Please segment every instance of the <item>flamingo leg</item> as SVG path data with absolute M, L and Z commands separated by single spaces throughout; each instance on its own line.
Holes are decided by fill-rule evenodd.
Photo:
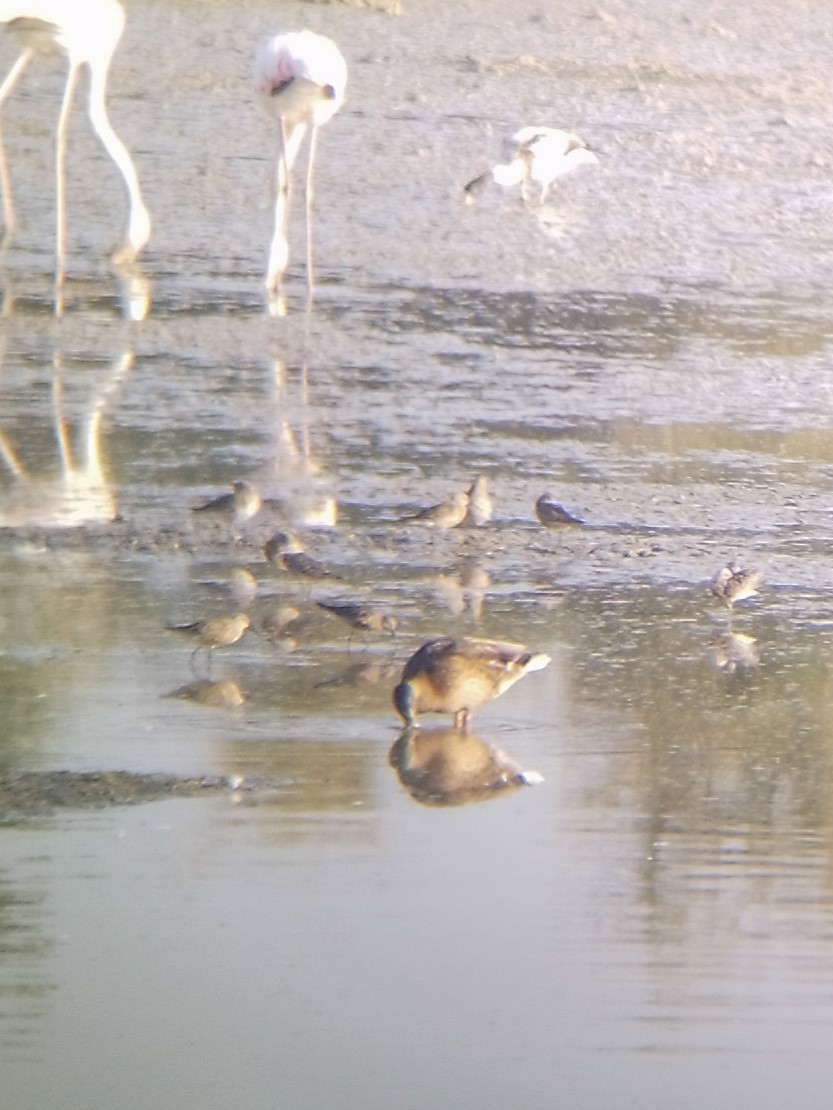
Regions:
M 105 99 L 108 63 L 91 70 L 89 96 L 89 118 L 93 129 L 121 174 L 128 192 L 130 208 L 127 241 L 113 256 L 113 262 L 119 264 L 132 261 L 139 254 L 150 238 L 151 220 L 143 200 L 137 173 L 129 152 L 112 127 L 106 110 Z
M 5 246 L 8 242 L 15 228 L 16 224 L 10 177 L 1 134 L 0 136 L 0 187 L 3 197 L 4 227 L 0 241 L 0 245 Z M 32 55 L 32 50 L 26 50 L 19 57 L 0 86 L 0 108 L 8 97 Z
M 66 136 L 69 114 L 78 72 L 78 65 L 70 65 L 59 117 L 56 141 L 56 272 L 55 277 L 56 299 L 56 315 L 62 315 L 62 301 L 61 290 L 64 279 L 66 246 L 65 195 L 65 170 Z
M 312 299 L 314 284 L 312 241 L 313 182 L 314 160 L 318 128 L 314 125 L 311 131 L 309 144 L 305 193 L 306 207 L 306 254 L 308 295 Z
M 281 119 L 279 130 L 279 149 L 277 167 L 274 231 L 270 251 L 266 283 L 267 289 L 271 295 L 278 290 L 288 263 L 288 242 L 287 235 L 290 194 L 290 169 L 287 153 L 287 138 L 284 121 Z

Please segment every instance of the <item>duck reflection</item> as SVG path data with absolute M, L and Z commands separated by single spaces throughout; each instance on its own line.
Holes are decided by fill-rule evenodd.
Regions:
M 484 801 L 499 794 L 544 781 L 538 772 L 525 771 L 503 751 L 487 744 L 471 731 L 463 732 L 454 728 L 418 729 L 405 728 L 389 751 L 389 764 L 396 772 L 402 784 L 415 800 L 427 805 L 448 806 Z
M 0 456 L 13 480 L 12 485 L 3 488 L 0 503 L 0 527 L 16 528 L 28 526 L 53 527 L 72 527 L 87 523 L 104 523 L 115 520 L 117 513 L 114 485 L 107 473 L 101 450 L 101 428 L 107 405 L 133 365 L 134 355 L 129 351 L 114 359 L 108 379 L 92 396 L 87 418 L 80 431 L 79 461 L 72 447 L 71 433 L 63 412 L 62 357 L 55 353 L 52 386 L 53 424 L 60 470 L 57 474 L 33 475 L 21 458 L 7 433 L 0 429 Z

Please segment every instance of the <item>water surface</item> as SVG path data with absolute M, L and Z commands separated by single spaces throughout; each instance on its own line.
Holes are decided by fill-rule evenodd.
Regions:
M 113 120 L 134 151 L 155 223 L 152 243 L 130 280 L 105 263 L 124 218 L 118 181 L 76 112 L 70 133 L 69 262 L 62 319 L 53 316 L 51 146 L 63 68 L 35 64 L 3 115 L 22 227 L 3 261 L 0 520 L 0 776 L 44 775 L 42 798 L 4 810 L 0 839 L 0 1058 L 9 1105 L 21 1108 L 424 1106 L 771 1110 L 828 1105 L 833 978 L 830 638 L 833 629 L 829 44 L 813 8 L 649 7 L 409 3 L 401 16 L 350 6 L 134 2 L 110 83 Z M 270 316 L 261 288 L 269 231 L 273 139 L 248 90 L 252 45 L 268 33 L 304 24 L 337 38 L 351 65 L 347 104 L 320 136 L 316 207 L 317 298 L 306 312 L 302 224 L 294 222 L 286 317 Z M 454 633 L 516 639 L 552 655 L 552 663 L 479 712 L 466 743 L 426 720 L 427 742 L 448 757 L 427 791 L 402 771 L 390 694 L 404 659 L 426 638 Z M 541 212 L 496 191 L 471 208 L 460 204 L 460 186 L 497 157 L 503 134 L 536 121 L 575 129 L 599 152 L 600 167 L 566 180 Z M 166 626 L 245 607 L 259 625 L 283 605 L 300 621 L 273 641 L 252 635 L 208 661 Z M 204 796 L 83 800 L 56 772 L 208 777 Z M 470 484 L 487 475 L 496 510 L 488 526 L 438 533 L 396 522 Z M 283 507 L 240 528 L 190 511 L 245 477 Z M 335 577 L 311 582 L 265 563 L 262 542 L 288 522 Z M 730 558 L 764 571 L 765 590 L 730 617 L 708 593 L 708 579 Z M 400 617 L 398 636 L 360 637 L 314 603 L 344 597 L 371 601 Z M 541 773 L 540 785 L 487 790 L 465 778 L 474 752 Z M 583 529 L 543 530 L 532 507 L 546 489 L 587 521 Z M 255 576 L 257 596 L 241 594 L 239 567 Z

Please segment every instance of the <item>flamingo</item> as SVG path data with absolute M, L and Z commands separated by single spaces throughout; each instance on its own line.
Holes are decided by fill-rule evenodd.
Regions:
M 278 157 L 276 181 L 275 222 L 265 283 L 270 296 L 279 289 L 289 258 L 287 233 L 292 169 L 304 138 L 310 132 L 306 181 L 307 279 L 309 292 L 313 287 L 311 218 L 314 155 L 318 128 L 332 118 L 343 102 L 347 77 L 346 63 L 337 45 L 329 38 L 307 30 L 274 36 L 261 46 L 255 60 L 255 88 L 267 108 L 278 117 Z
M 480 192 L 490 178 L 500 185 L 509 187 L 520 184 L 524 200 L 528 200 L 527 191 L 530 180 L 539 185 L 541 190 L 539 201 L 544 204 L 553 181 L 581 165 L 598 163 L 598 158 L 577 135 L 562 130 L 538 126 L 529 126 L 522 129 L 512 136 L 509 146 L 509 161 L 501 163 L 470 181 L 464 188 L 467 202 L 471 203 L 475 195 Z
M 123 177 L 129 196 L 130 214 L 126 241 L 113 257 L 115 264 L 130 262 L 141 252 L 150 237 L 151 221 L 142 197 L 137 173 L 129 152 L 110 124 L 105 101 L 107 75 L 114 52 L 123 32 L 125 17 L 121 3 L 115 0 L 0 0 L 0 19 L 23 43 L 24 49 L 0 87 L 0 109 L 33 55 L 61 53 L 68 57 L 69 69 L 60 112 L 56 140 L 56 180 L 57 214 L 56 254 L 59 279 L 63 270 L 65 253 L 64 168 L 68 117 L 79 69 L 86 64 L 90 73 L 88 107 L 91 125 Z M 0 139 L 0 184 L 2 188 L 5 225 L 4 238 L 9 237 L 16 225 L 5 153 Z

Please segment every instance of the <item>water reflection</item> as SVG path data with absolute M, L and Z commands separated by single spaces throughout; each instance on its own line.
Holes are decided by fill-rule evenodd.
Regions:
M 31 467 L 17 450 L 10 434 L 0 429 L 0 454 L 13 483 L 5 488 L 0 514 L 0 526 L 12 528 L 34 525 L 45 527 L 73 527 L 84 523 L 113 521 L 117 514 L 115 486 L 101 451 L 101 428 L 108 406 L 134 363 L 133 351 L 126 351 L 112 360 L 109 376 L 93 393 L 86 408 L 87 416 L 80 430 L 79 452 L 73 451 L 71 431 L 63 410 L 63 359 L 60 353 L 54 354 L 52 380 L 52 408 L 53 428 L 57 449 L 58 474 L 32 474 Z
M 760 655 L 756 639 L 748 635 L 731 631 L 727 631 L 717 636 L 712 642 L 711 649 L 712 657 L 717 668 L 727 674 L 734 675 L 749 671 L 760 665 Z
M 119 285 L 121 312 L 124 319 L 136 322 L 144 320 L 149 313 L 152 301 L 152 283 L 150 279 L 136 264 L 128 267 L 120 267 L 116 269 L 116 274 Z
M 237 683 L 230 679 L 218 680 L 202 679 L 180 686 L 165 696 L 190 701 L 199 705 L 211 708 L 228 709 L 239 708 L 246 701 L 246 696 Z
M 393 685 L 401 672 L 401 663 L 392 659 L 377 659 L 364 659 L 354 662 L 315 684 L 318 689 L 337 686 L 355 687 L 360 686 L 374 686 L 382 684 L 388 684 Z
M 335 527 L 339 509 L 333 489 L 334 482 L 322 461 L 330 454 L 329 450 L 318 451 L 314 442 L 321 420 L 310 397 L 308 363 L 305 359 L 298 372 L 297 379 L 294 383 L 284 360 L 276 359 L 273 366 L 273 405 L 276 415 L 273 452 L 272 475 L 277 485 L 280 502 L 289 523 L 301 527 Z
M 49 296 L 35 294 L 29 288 L 23 296 L 18 291 L 16 280 L 2 264 L 2 253 L 0 253 L 0 295 L 2 299 L 0 314 L 4 318 L 19 314 L 49 314 L 59 318 L 65 315 L 68 289 L 73 292 L 72 311 L 117 312 L 126 321 L 139 322 L 146 319 L 152 306 L 153 281 L 136 263 L 114 267 L 112 276 L 115 280 L 115 288 L 109 276 L 104 286 L 98 278 L 91 280 L 80 277 L 68 278 L 64 276 L 59 285 L 53 286 Z
M 427 805 L 444 806 L 460 805 L 483 801 L 521 786 L 543 781 L 537 772 L 526 772 L 505 752 L 488 744 L 473 732 L 451 728 L 415 729 L 405 728 L 389 751 L 389 762 L 405 788 L 415 800 Z
M 723 301 L 717 290 L 696 288 L 663 296 L 632 290 L 589 289 L 567 292 L 557 297 L 543 297 L 533 290 L 506 290 L 498 292 L 480 288 L 445 288 L 436 286 L 390 288 L 392 304 L 388 315 L 368 319 L 369 326 L 403 331 L 466 334 L 476 343 L 493 348 L 561 348 L 577 355 L 597 354 L 601 358 L 624 359 L 634 355 L 660 360 L 672 357 L 682 345 L 700 339 L 719 340 L 741 355 L 771 354 L 779 358 L 819 352 L 830 339 L 831 326 L 819 298 L 780 297 L 773 293 Z
M 4 956 L 0 964 L 0 998 L 4 999 L 0 1012 L 0 1049 L 5 1059 L 25 1059 L 30 1057 L 37 1029 L 48 1011 L 48 999 L 55 986 L 45 966 L 53 944 L 43 927 L 45 892 L 30 882 L 25 889 L 21 890 L 15 870 L 4 868 L 0 873 L 0 950 Z
M 489 573 L 477 560 L 468 560 L 456 569 L 436 576 L 432 581 L 441 604 L 445 606 L 452 616 L 461 616 L 467 609 L 474 619 L 479 621 L 482 616 L 485 599 L 492 580 Z

